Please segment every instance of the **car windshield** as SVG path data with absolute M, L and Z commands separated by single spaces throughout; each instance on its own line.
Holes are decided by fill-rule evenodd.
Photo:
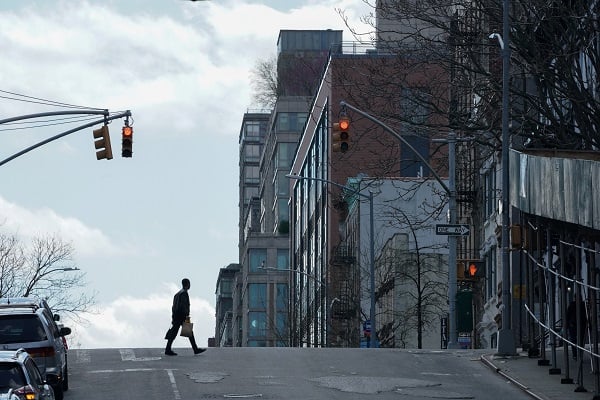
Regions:
M 20 365 L 14 362 L 2 362 L 0 365 L 0 387 L 2 392 L 6 392 L 10 388 L 14 389 L 26 385 L 24 373 Z
M 47 336 L 39 318 L 35 315 L 4 315 L 0 317 L 0 344 L 36 342 L 40 341 L 47 340 Z

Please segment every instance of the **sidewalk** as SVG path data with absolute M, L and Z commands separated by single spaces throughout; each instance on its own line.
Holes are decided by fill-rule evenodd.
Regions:
M 593 374 L 589 353 L 584 355 L 582 366 L 582 381 L 578 382 L 579 363 L 571 358 L 569 362 L 569 377 L 572 383 L 567 380 L 567 371 L 562 367 L 564 364 L 562 347 L 556 349 L 556 364 L 553 368 L 550 349 L 546 350 L 545 363 L 543 357 L 529 358 L 526 352 L 519 352 L 517 356 L 508 357 L 491 354 L 482 355 L 481 359 L 485 364 L 529 394 L 532 398 L 540 400 L 600 400 L 600 393 L 596 393 L 595 381 L 598 376 Z M 586 391 L 578 391 L 582 389 Z

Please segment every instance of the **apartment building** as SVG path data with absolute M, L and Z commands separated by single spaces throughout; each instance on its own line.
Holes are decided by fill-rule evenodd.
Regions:
M 263 113 L 248 113 L 244 115 L 240 136 L 240 209 L 239 232 L 239 271 L 235 273 L 232 313 L 233 346 L 245 346 L 268 347 L 289 345 L 289 277 L 291 269 L 289 259 L 289 180 L 288 176 L 299 138 L 306 122 L 310 105 L 330 49 L 340 45 L 343 32 L 331 30 L 282 30 L 277 41 L 277 98 L 273 109 Z

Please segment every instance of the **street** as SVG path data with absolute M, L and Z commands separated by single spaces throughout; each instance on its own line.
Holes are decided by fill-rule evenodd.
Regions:
M 452 351 L 376 349 L 221 348 L 210 348 L 203 354 L 194 356 L 190 348 L 175 349 L 179 355 L 171 357 L 164 356 L 161 349 L 115 349 L 69 350 L 70 390 L 65 393 L 65 399 L 105 400 L 110 399 L 198 399 L 243 398 L 316 400 L 329 399 L 416 399 L 431 398 L 454 399 L 529 399 L 527 395 L 490 370 L 480 361 L 481 351 Z

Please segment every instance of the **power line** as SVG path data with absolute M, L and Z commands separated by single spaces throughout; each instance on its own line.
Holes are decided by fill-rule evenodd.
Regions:
M 13 131 L 38 128 L 52 126 L 70 124 L 72 123 L 89 121 L 97 118 L 97 116 L 89 116 L 84 118 L 80 117 L 76 118 L 64 118 L 60 119 L 39 121 L 33 122 L 29 121 L 8 123 L 0 126 L 9 125 L 22 125 L 20 126 L 5 128 L 0 128 L 0 132 L 9 131 Z
M 46 99 L 22 94 L 4 90 L 0 89 L 0 93 L 4 93 L 13 96 L 18 96 L 16 97 L 12 97 L 0 95 L 0 98 L 3 98 L 9 100 L 25 102 L 35 104 L 39 104 L 51 106 L 70 108 L 81 109 L 87 109 L 100 110 L 101 108 L 76 105 Z

